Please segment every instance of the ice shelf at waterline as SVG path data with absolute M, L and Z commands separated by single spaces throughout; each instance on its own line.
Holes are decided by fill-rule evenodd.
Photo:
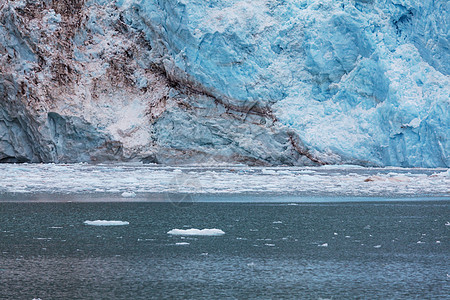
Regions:
M 449 9 L 446 1 L 416 0 L 322 0 L 256 1 L 131 0 L 39 1 L 2 1 L 0 8 L 0 162 L 77 162 L 140 161 L 167 164 L 202 163 L 206 161 L 263 165 L 306 165 L 351 163 L 368 166 L 449 167 L 450 90 Z
M 365 168 L 354 166 L 345 166 L 258 168 L 240 166 L 224 167 L 189 167 L 179 168 L 138 165 L 95 165 L 79 164 L 67 165 L 45 164 L 26 164 L 20 165 L 0 164 L 0 197 L 40 194 L 107 195 L 127 201 L 141 200 L 149 194 L 251 194 L 287 194 L 309 196 L 348 196 L 425 197 L 430 196 L 449 197 L 450 174 L 448 169 Z M 125 197 L 130 193 L 134 197 Z

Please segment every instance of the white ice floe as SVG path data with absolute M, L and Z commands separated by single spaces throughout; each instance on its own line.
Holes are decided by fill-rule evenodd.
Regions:
M 450 226 L 450 222 L 446 222 L 445 225 L 446 226 Z
M 328 243 L 324 243 L 322 244 L 317 245 L 320 247 L 328 247 Z
M 107 220 L 96 220 L 92 221 L 86 220 L 88 221 L 84 221 L 85 226 L 86 225 L 97 226 L 114 226 L 129 225 L 129 222 L 125 221 Z
M 198 229 L 193 228 L 189 229 L 185 229 L 187 230 L 179 229 L 173 229 L 167 232 L 167 234 L 174 235 L 195 236 L 218 236 L 223 235 L 226 233 L 225 232 L 219 229 L 214 229 L 216 228 L 210 229 Z
M 131 191 L 132 192 L 124 192 L 120 195 L 124 198 L 134 198 L 136 197 L 136 193 Z
M 421 195 L 447 197 L 450 178 L 448 169 L 355 168 L 349 169 L 335 167 L 331 169 L 318 167 L 273 167 L 262 172 L 263 168 L 241 166 L 233 167 L 233 172 L 227 167 L 181 167 L 177 169 L 166 167 L 155 167 L 151 165 L 134 165 L 42 164 L 30 164 L 25 167 L 12 164 L 0 164 L 0 194 L 23 194 L 44 193 L 67 194 L 90 194 L 103 193 L 130 196 L 137 191 L 141 194 L 150 193 L 164 193 L 172 190 L 174 178 L 180 174 L 187 174 L 202 184 L 196 185 L 177 185 L 177 192 L 197 194 L 218 194 L 261 193 L 261 187 L 266 187 L 268 192 L 273 193 L 325 196 L 416 196 Z
M 284 222 L 280 221 L 275 221 L 271 223 L 275 224 L 281 224 Z
M 381 248 L 381 245 L 375 245 L 374 248 Z
M 190 245 L 190 243 L 186 242 L 179 242 L 175 243 L 175 245 Z
M 275 175 L 278 173 L 274 170 L 270 169 L 262 169 L 261 172 L 262 174 L 269 175 Z

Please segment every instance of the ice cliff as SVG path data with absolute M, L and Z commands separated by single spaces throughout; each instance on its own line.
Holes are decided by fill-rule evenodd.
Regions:
M 222 1 L 178 0 L 68 0 L 20 1 L 3 0 L 0 4 L 0 162 L 92 162 L 137 160 L 165 164 L 242 163 L 262 165 L 307 165 L 348 163 L 383 166 L 449 167 L 450 99 L 450 5 L 448 1 L 385 0 L 303 1 L 286 0 Z

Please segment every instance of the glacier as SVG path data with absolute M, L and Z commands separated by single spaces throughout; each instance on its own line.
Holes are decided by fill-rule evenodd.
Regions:
M 304 0 L 207 1 L 187 0 L 137 0 L 15 1 L 5 0 L 0 6 L 0 162 L 82 162 L 139 161 L 164 164 L 199 164 L 240 163 L 255 165 L 298 165 L 357 164 L 365 166 L 449 167 L 450 42 L 450 5 L 448 1 L 384 0 Z

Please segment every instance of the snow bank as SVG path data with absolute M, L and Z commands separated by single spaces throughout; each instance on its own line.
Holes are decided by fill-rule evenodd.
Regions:
M 125 221 L 106 220 L 100 220 L 90 221 L 88 220 L 84 222 L 85 225 L 98 226 L 114 226 L 129 225 L 129 222 Z
M 197 229 L 193 228 L 191 229 L 185 229 L 187 230 L 179 229 L 173 229 L 166 233 L 168 234 L 173 235 L 198 236 L 218 236 L 223 235 L 226 233 L 225 232 L 219 229 Z

